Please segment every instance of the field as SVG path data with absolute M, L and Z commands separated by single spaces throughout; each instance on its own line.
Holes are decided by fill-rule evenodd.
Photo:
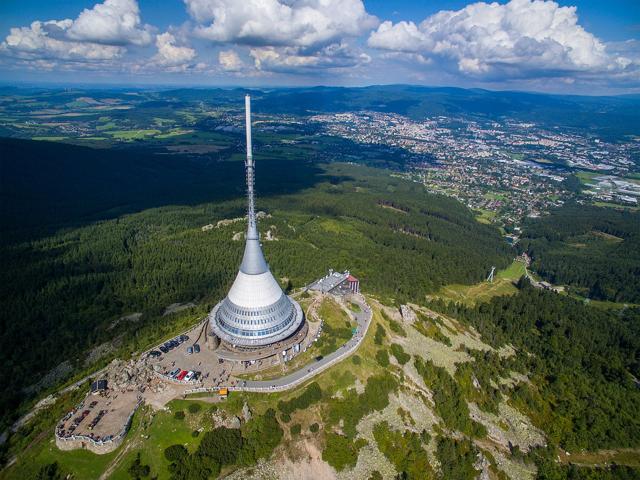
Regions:
M 485 281 L 472 285 L 453 284 L 442 287 L 436 294 L 428 296 L 431 298 L 440 298 L 449 301 L 460 302 L 469 305 L 473 305 L 479 302 L 487 302 L 492 298 L 498 296 L 515 294 L 517 291 L 515 284 L 525 273 L 525 268 L 523 263 L 518 261 L 513 261 L 511 265 L 503 270 L 496 271 L 493 282 Z

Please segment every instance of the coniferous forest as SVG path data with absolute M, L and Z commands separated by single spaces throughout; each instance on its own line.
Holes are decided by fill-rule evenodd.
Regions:
M 43 142 L 0 140 L 2 210 L 0 308 L 0 380 L 16 387 L 0 392 L 3 427 L 16 418 L 35 399 L 92 364 L 90 352 L 99 345 L 111 344 L 110 356 L 126 357 L 171 333 L 176 318 L 166 314 L 167 307 L 178 302 L 193 305 L 185 322 L 195 323 L 225 294 L 234 278 L 242 254 L 245 206 L 243 165 L 237 144 L 214 159 L 180 155 L 159 155 L 149 148 L 131 147 L 103 150 Z M 440 434 L 434 446 L 444 477 L 474 478 L 476 450 L 469 439 L 486 438 L 487 429 L 470 418 L 469 403 L 494 414 L 503 400 L 527 416 L 544 434 L 550 446 L 512 455 L 537 466 L 539 479 L 638 478 L 633 468 L 577 469 L 556 464 L 556 447 L 572 452 L 639 447 L 640 310 L 635 305 L 608 310 L 595 308 L 577 297 L 639 303 L 638 214 L 572 204 L 526 223 L 520 248 L 533 256 L 532 270 L 554 283 L 568 285 L 568 296 L 536 289 L 522 278 L 515 293 L 472 306 L 431 300 L 428 306 L 474 327 L 492 348 L 509 347 L 516 353 L 506 360 L 495 352 L 468 351 L 475 361 L 459 365 L 455 376 L 433 363 L 414 360 L 395 342 L 385 349 L 386 335 L 407 336 L 401 324 L 382 314 L 389 327 L 375 329 L 376 366 L 388 371 L 411 362 L 434 396 L 435 410 L 444 427 L 465 437 L 459 441 Z M 388 305 L 421 302 L 448 284 L 473 284 L 483 281 L 491 267 L 506 268 L 518 252 L 503 240 L 495 226 L 478 223 L 472 212 L 456 200 L 427 193 L 422 185 L 391 176 L 389 171 L 297 154 L 299 146 L 290 146 L 280 153 L 256 154 L 259 221 L 264 251 L 274 274 L 286 288 L 299 288 L 325 274 L 328 269 L 349 270 L 360 279 L 363 290 Z M 205 432 L 198 450 L 190 453 L 181 445 L 173 445 L 164 452 L 174 478 L 189 478 L 195 465 L 205 464 L 203 479 L 230 465 L 249 465 L 270 455 L 284 436 L 282 419 L 323 400 L 329 402 L 328 423 L 345 434 L 327 433 L 323 458 L 334 467 L 354 464 L 361 444 L 354 441 L 358 420 L 387 406 L 389 393 L 400 386 L 389 371 L 369 378 L 362 394 L 350 389 L 346 397 L 328 399 L 317 384 L 311 384 L 303 393 L 277 404 L 278 415 L 272 410 L 246 424 L 243 430 Z M 429 434 L 399 433 L 382 422 L 372 432 L 383 453 L 408 478 L 422 478 Z M 472 378 L 486 386 L 512 369 L 528 378 L 508 392 L 500 385 L 482 390 L 474 389 Z M 233 458 L 217 457 L 221 438 L 235 445 Z M 55 368 L 63 373 L 48 384 L 39 381 Z M 436 326 L 436 341 L 452 343 Z M 300 435 L 300 424 L 287 427 L 291 435 Z M 145 468 L 138 459 L 130 475 Z M 273 443 L 261 443 L 264 430 Z
M 199 162 L 188 158 L 153 155 L 141 149 L 101 150 L 39 142 L 4 140 L 1 145 L 3 197 L 2 222 L 8 226 L 2 249 L 0 360 L 5 367 L 0 375 L 17 386 L 0 394 L 5 423 L 22 400 L 28 397 L 25 389 L 63 361 L 81 368 L 90 348 L 121 337 L 123 350 L 130 352 L 161 333 L 168 320 L 162 315 L 166 307 L 176 302 L 195 302 L 202 313 L 219 301 L 233 281 L 242 254 L 243 242 L 232 238 L 246 227 L 243 220 L 216 229 L 217 221 L 242 217 L 245 211 L 243 163 L 239 161 Z M 422 186 L 390 177 L 385 171 L 342 164 L 317 164 L 294 159 L 257 157 L 257 207 L 268 215 L 259 222 L 263 237 L 269 229 L 277 241 L 264 241 L 265 253 L 275 276 L 299 288 L 333 269 L 350 269 L 368 292 L 398 301 L 420 298 L 448 283 L 472 283 L 482 280 L 491 266 L 506 267 L 513 254 L 494 228 L 477 223 L 468 209 L 452 199 L 426 193 Z M 133 323 L 118 319 L 134 313 L 143 313 L 140 321 Z M 211 224 L 215 227 L 203 232 L 202 227 Z
M 532 268 L 553 283 L 568 284 L 574 292 L 589 298 L 619 302 L 640 303 L 640 212 L 615 209 L 576 204 L 570 204 L 551 212 L 549 216 L 528 220 L 521 248 L 533 257 Z

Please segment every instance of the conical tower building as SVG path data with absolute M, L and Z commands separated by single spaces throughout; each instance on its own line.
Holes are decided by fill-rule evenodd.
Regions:
M 262 251 L 259 239 L 254 201 L 254 164 L 252 156 L 251 121 L 251 110 L 250 95 L 245 97 L 246 119 L 246 140 L 247 148 L 246 171 L 248 206 L 248 224 L 244 254 L 238 274 L 226 298 L 216 305 L 209 315 L 210 326 L 214 333 L 229 346 L 250 349 L 263 347 L 286 339 L 298 331 L 304 322 L 303 314 L 299 304 L 285 294 L 270 271 Z

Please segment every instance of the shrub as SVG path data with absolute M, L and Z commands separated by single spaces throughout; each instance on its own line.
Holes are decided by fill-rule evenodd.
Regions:
M 469 418 L 469 411 L 467 403 L 464 398 L 462 390 L 458 384 L 444 368 L 436 366 L 429 360 L 425 361 L 418 357 L 415 357 L 415 362 L 416 368 L 423 378 L 426 385 L 433 391 L 433 400 L 435 404 L 435 410 L 442 419 L 447 427 L 475 437 L 481 437 L 486 436 L 486 429 Z
M 239 429 L 231 429 L 224 427 L 218 427 L 211 431 L 206 432 L 203 437 L 197 450 L 197 456 L 206 457 L 221 466 L 228 465 L 235 463 L 243 444 L 243 440 Z
M 280 418 L 285 423 L 289 423 L 287 422 L 291 421 L 291 417 L 289 413 L 283 413 Z
M 386 350 L 381 349 L 377 351 L 376 355 L 376 359 L 379 364 L 383 367 L 388 367 L 389 365 L 389 358 L 388 354 Z
M 194 414 L 198 413 L 201 409 L 201 405 L 197 403 L 191 403 L 188 407 L 188 409 L 189 413 Z
M 357 461 L 359 449 L 366 445 L 366 440 L 360 439 L 355 442 L 351 441 L 347 437 L 330 432 L 327 436 L 326 446 L 322 453 L 322 458 L 339 472 L 348 466 L 354 466 Z
M 382 325 L 378 324 L 377 323 L 376 332 L 374 338 L 374 343 L 377 345 L 382 345 L 383 341 L 386 336 L 386 332 Z
M 434 478 L 434 473 L 430 465 L 427 453 L 422 446 L 420 436 L 414 432 L 410 431 L 401 432 L 396 430 L 391 430 L 387 422 L 382 422 L 375 425 L 373 431 L 374 437 L 380 450 L 391 463 L 395 466 L 397 471 L 401 473 L 399 478 L 414 479 L 427 479 Z M 457 479 L 457 477 L 444 476 L 443 478 L 450 479 Z
M 200 432 L 198 430 L 194 430 L 191 435 L 193 436 L 191 437 L 197 438 L 199 436 Z
M 401 365 L 405 365 L 410 359 L 410 355 L 406 353 L 403 349 L 401 345 L 396 344 L 392 344 L 390 348 L 391 348 L 391 352 L 396 359 Z
M 54 463 L 43 465 L 36 475 L 35 480 L 62 480 L 67 478 L 67 475 L 63 474 L 60 469 L 58 462 L 52 462 Z
M 148 477 L 151 471 L 149 465 L 141 465 L 140 453 L 138 451 L 136 458 L 127 470 L 131 478 L 135 480 L 138 480 L 142 478 Z
M 476 478 L 479 472 L 474 466 L 477 459 L 478 452 L 474 445 L 468 439 L 457 440 L 446 437 L 439 437 L 437 444 L 437 457 L 440 462 L 443 478 L 453 478 L 461 480 L 471 480 Z
M 177 420 L 182 420 L 185 418 L 185 414 L 184 411 L 176 411 L 174 414 L 174 418 Z
M 360 365 L 361 363 L 361 357 L 357 355 L 353 355 L 351 358 L 352 363 L 355 365 Z
M 269 458 L 282 439 L 284 433 L 277 420 L 273 409 L 268 409 L 261 417 L 254 417 L 244 426 L 243 448 L 238 462 L 243 465 L 251 465 L 261 458 Z
M 322 391 L 319 385 L 315 382 L 312 382 L 305 390 L 302 394 L 288 401 L 278 401 L 278 409 L 284 414 L 290 414 L 299 409 L 305 409 L 322 398 Z
M 355 436 L 356 432 L 356 426 L 362 417 L 374 411 L 378 411 L 384 409 L 389 403 L 388 394 L 397 387 L 397 382 L 393 376 L 388 373 L 373 376 L 368 379 L 363 393 L 359 395 L 354 389 L 349 390 L 343 398 L 336 398 L 329 401 L 328 423 L 332 425 L 338 424 L 342 419 L 343 423 L 343 432 L 349 437 Z
M 188 456 L 188 451 L 184 446 L 179 444 L 175 444 L 166 448 L 164 451 L 164 455 L 166 459 L 170 462 L 174 463 L 182 461 L 186 457 Z
M 320 427 L 318 423 L 312 423 L 314 424 L 310 425 L 309 429 L 312 433 L 316 433 L 319 431 Z
M 389 324 L 392 331 L 397 334 L 403 337 L 406 337 L 406 332 L 400 324 L 400 323 L 392 319 L 389 319 Z
M 301 433 L 301 428 L 302 428 L 300 424 L 293 424 L 290 429 L 290 433 L 293 435 L 297 435 Z

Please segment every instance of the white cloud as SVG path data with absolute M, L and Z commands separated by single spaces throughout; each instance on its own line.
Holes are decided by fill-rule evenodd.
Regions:
M 223 70 L 235 72 L 241 70 L 244 64 L 236 52 L 232 50 L 226 51 L 220 51 L 218 57 L 218 61 Z
M 83 61 L 91 64 L 100 63 L 106 66 L 109 61 L 121 57 L 127 52 L 126 45 L 146 45 L 152 40 L 151 29 L 148 25 L 141 26 L 139 8 L 136 0 L 106 0 L 92 8 L 83 10 L 75 20 L 70 19 L 42 21 L 35 21 L 29 26 L 11 28 L 9 34 L 0 45 L 0 52 L 20 59 L 24 62 L 33 62 L 33 68 L 44 64 L 49 68 L 62 62 L 70 62 L 79 66 Z
M 267 71 L 293 73 L 306 73 L 310 71 L 320 71 L 325 70 L 344 69 L 369 63 L 372 59 L 366 54 L 353 51 L 347 44 L 331 44 L 317 51 L 309 52 L 297 47 L 261 47 L 251 49 L 250 54 L 254 59 L 256 69 Z
M 361 0 L 184 0 L 190 15 L 200 24 L 195 30 L 196 34 L 203 38 L 218 42 L 227 42 L 240 43 L 255 46 L 291 46 L 319 48 L 327 44 L 339 42 L 343 37 L 360 35 L 377 26 L 378 22 L 377 18 L 367 13 Z
M 123 47 L 63 40 L 64 34 L 72 23 L 71 19 L 62 21 L 34 22 L 28 27 L 11 28 L 8 36 L 0 45 L 0 51 L 26 60 L 47 59 L 99 61 L 110 60 L 121 56 L 126 51 Z
M 506 4 L 477 2 L 457 11 L 441 11 L 427 18 L 417 25 L 412 22 L 384 22 L 369 36 L 368 45 L 374 48 L 393 51 L 419 54 L 439 60 L 445 64 L 449 63 L 462 74 L 485 75 L 505 74 L 513 76 L 562 75 L 571 72 L 615 71 L 626 68 L 630 64 L 628 59 L 609 54 L 605 46 L 599 39 L 579 25 L 575 7 L 560 7 L 555 1 L 533 0 L 512 0 Z
M 140 12 L 137 0 L 106 0 L 102 3 L 96 4 L 93 8 L 83 10 L 67 31 L 67 36 L 72 40 L 114 45 L 148 45 L 152 40 L 151 27 L 147 25 L 141 26 Z
M 197 56 L 196 51 L 192 48 L 185 46 L 179 46 L 175 45 L 176 39 L 174 35 L 168 32 L 166 32 L 156 36 L 156 45 L 158 52 L 152 59 L 153 62 L 161 66 L 176 66 L 188 64 L 190 62 Z

